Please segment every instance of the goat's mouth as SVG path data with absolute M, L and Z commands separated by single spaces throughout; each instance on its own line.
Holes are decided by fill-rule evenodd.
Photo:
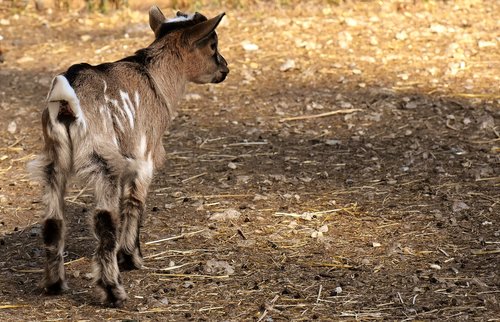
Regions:
M 228 72 L 221 72 L 219 76 L 214 77 L 214 80 L 213 78 L 212 83 L 219 83 L 223 82 L 226 78 L 228 74 Z

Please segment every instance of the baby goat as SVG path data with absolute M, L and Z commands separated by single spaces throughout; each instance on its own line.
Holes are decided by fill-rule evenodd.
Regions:
M 149 11 L 149 23 L 155 35 L 154 42 L 134 55 L 115 62 L 92 66 L 88 64 L 73 65 L 64 73 L 54 78 L 48 96 L 48 106 L 42 113 L 42 124 L 45 144 L 42 154 L 30 164 L 31 171 L 45 186 L 44 200 L 46 211 L 43 226 L 43 239 L 46 249 L 46 261 L 44 287 L 47 293 L 59 293 L 67 288 L 63 262 L 64 237 L 66 230 L 63 211 L 67 180 L 73 175 L 91 184 L 94 188 L 96 208 L 93 218 L 93 229 L 98 242 L 93 261 L 95 281 L 104 302 L 112 306 L 121 306 L 127 297 L 121 282 L 119 266 L 122 270 L 137 269 L 143 264 L 139 241 L 139 228 L 143 216 L 147 191 L 155 171 L 163 162 L 165 155 L 162 139 L 164 132 L 174 116 L 178 102 L 182 96 L 187 82 L 202 83 L 218 83 L 224 80 L 229 71 L 227 63 L 217 49 L 218 41 L 215 30 L 225 13 L 209 19 L 198 13 L 188 15 L 178 12 L 177 17 L 167 20 L 158 7 L 154 6 Z

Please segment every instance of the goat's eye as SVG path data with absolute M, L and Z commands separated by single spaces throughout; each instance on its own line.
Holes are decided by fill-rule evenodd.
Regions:
M 210 48 L 214 51 L 215 51 L 217 46 L 216 43 L 212 43 L 210 46 Z

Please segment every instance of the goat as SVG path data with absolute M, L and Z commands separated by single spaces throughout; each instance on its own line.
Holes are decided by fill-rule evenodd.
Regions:
M 63 211 L 67 181 L 73 175 L 93 185 L 96 209 L 93 215 L 93 230 L 98 243 L 93 259 L 94 281 L 104 303 L 117 307 L 122 306 L 128 297 L 121 283 L 120 270 L 139 269 L 143 263 L 139 240 L 139 232 L 143 217 L 147 192 L 155 170 L 161 165 L 166 156 L 161 137 L 174 117 L 178 103 L 188 81 L 200 84 L 223 82 L 229 72 L 226 61 L 218 50 L 218 39 L 215 30 L 225 13 L 210 19 L 199 13 L 189 15 L 179 12 L 175 18 L 167 20 L 158 7 L 154 6 L 149 10 L 149 24 L 155 35 L 155 40 L 147 47 L 119 61 L 97 65 L 77 64 L 54 78 L 47 97 L 48 105 L 42 112 L 42 125 L 45 144 L 42 153 L 29 165 L 32 175 L 42 182 L 45 190 L 43 199 L 46 206 L 42 229 L 42 236 L 46 251 L 46 262 L 43 286 L 47 294 L 58 294 L 67 289 L 63 261 L 64 240 L 66 229 Z

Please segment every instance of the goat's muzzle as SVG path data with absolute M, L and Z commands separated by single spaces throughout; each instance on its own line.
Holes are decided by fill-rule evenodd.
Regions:
M 218 65 L 219 70 L 214 78 L 212 82 L 215 83 L 219 83 L 225 80 L 229 72 L 229 68 L 227 67 L 227 63 L 223 56 L 219 54 L 217 54 L 217 62 L 219 63 L 219 67 Z

